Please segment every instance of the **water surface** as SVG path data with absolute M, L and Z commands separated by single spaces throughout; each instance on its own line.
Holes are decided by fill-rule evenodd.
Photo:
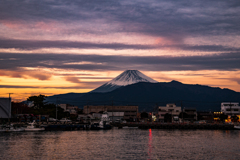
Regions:
M 165 130 L 151 129 L 147 130 L 133 129 L 114 129 L 105 131 L 67 131 L 45 132 L 32 132 L 10 133 L 0 133 L 0 159 L 219 159 L 240 159 L 240 131 L 236 130 L 229 131 L 215 130 Z

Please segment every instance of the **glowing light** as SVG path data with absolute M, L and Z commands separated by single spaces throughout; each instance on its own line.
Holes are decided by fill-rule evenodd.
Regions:
M 152 131 L 153 130 L 149 129 L 149 133 L 148 146 L 148 159 L 152 159 L 152 147 L 153 149 L 152 144 Z

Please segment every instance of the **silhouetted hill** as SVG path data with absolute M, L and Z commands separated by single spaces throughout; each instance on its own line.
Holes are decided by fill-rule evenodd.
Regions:
M 79 103 L 78 104 L 78 99 L 88 93 L 67 93 L 65 94 L 61 94 L 47 97 L 46 100 L 46 102 L 51 103 L 57 104 L 56 103 L 60 104 L 62 103 L 67 104 L 78 105 Z
M 240 102 L 240 93 L 232 90 L 227 89 L 215 88 L 207 86 L 199 85 L 182 84 L 182 83 L 175 81 L 165 83 L 153 83 L 141 82 L 126 86 L 121 87 L 111 92 L 103 93 L 87 93 L 80 96 L 74 95 L 77 98 L 71 98 L 72 102 L 77 105 L 81 108 L 85 105 L 111 105 L 113 102 L 113 105 L 139 105 L 139 110 L 142 111 L 142 110 L 151 111 L 158 106 L 164 106 L 168 103 L 176 103 L 179 107 L 182 101 L 183 107 L 187 107 L 196 108 L 200 111 L 220 111 L 220 106 L 221 102 Z

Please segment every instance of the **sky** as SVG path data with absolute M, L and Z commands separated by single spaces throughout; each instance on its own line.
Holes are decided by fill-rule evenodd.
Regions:
M 179 1 L 173 0 L 140 0 L 136 1 L 122 0 L 73 0 L 69 1 L 63 0 L 0 0 L 0 97 L 8 97 L 10 92 L 14 101 L 26 100 L 28 96 L 43 94 L 47 96 L 72 92 L 79 93 L 88 92 L 109 81 L 124 71 L 130 69 L 139 70 L 144 74 L 160 82 L 168 82 L 176 80 L 186 84 L 199 84 L 213 87 L 228 88 L 240 93 L 240 1 L 236 0 L 183 0 Z

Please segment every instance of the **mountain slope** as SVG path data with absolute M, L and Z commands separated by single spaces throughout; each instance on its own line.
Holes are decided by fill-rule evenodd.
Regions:
M 140 82 L 145 82 L 156 83 L 158 82 L 154 80 L 149 77 L 148 77 L 142 73 L 137 70 L 127 70 L 125 71 L 115 78 L 99 87 L 92 91 L 90 92 L 102 92 L 100 93 L 108 92 L 112 91 L 122 86 L 124 86 Z
M 220 111 L 221 102 L 240 102 L 240 93 L 227 89 L 215 88 L 207 86 L 199 85 L 195 85 L 183 84 L 176 81 L 172 81 L 172 82 L 152 83 L 143 82 L 137 83 L 131 85 L 123 86 L 111 92 L 102 93 L 98 93 L 94 92 L 88 93 L 71 100 L 73 100 L 74 104 L 81 108 L 85 105 L 113 105 L 131 105 L 139 105 L 139 111 L 151 111 L 158 106 L 166 106 L 167 103 L 176 103 L 179 107 L 182 101 L 183 107 L 188 107 L 195 108 L 199 111 Z
M 49 103 L 60 104 L 66 104 L 79 105 L 78 100 L 78 99 L 88 93 L 67 93 L 65 94 L 61 94 L 57 95 L 49 96 L 45 98 L 45 102 Z

